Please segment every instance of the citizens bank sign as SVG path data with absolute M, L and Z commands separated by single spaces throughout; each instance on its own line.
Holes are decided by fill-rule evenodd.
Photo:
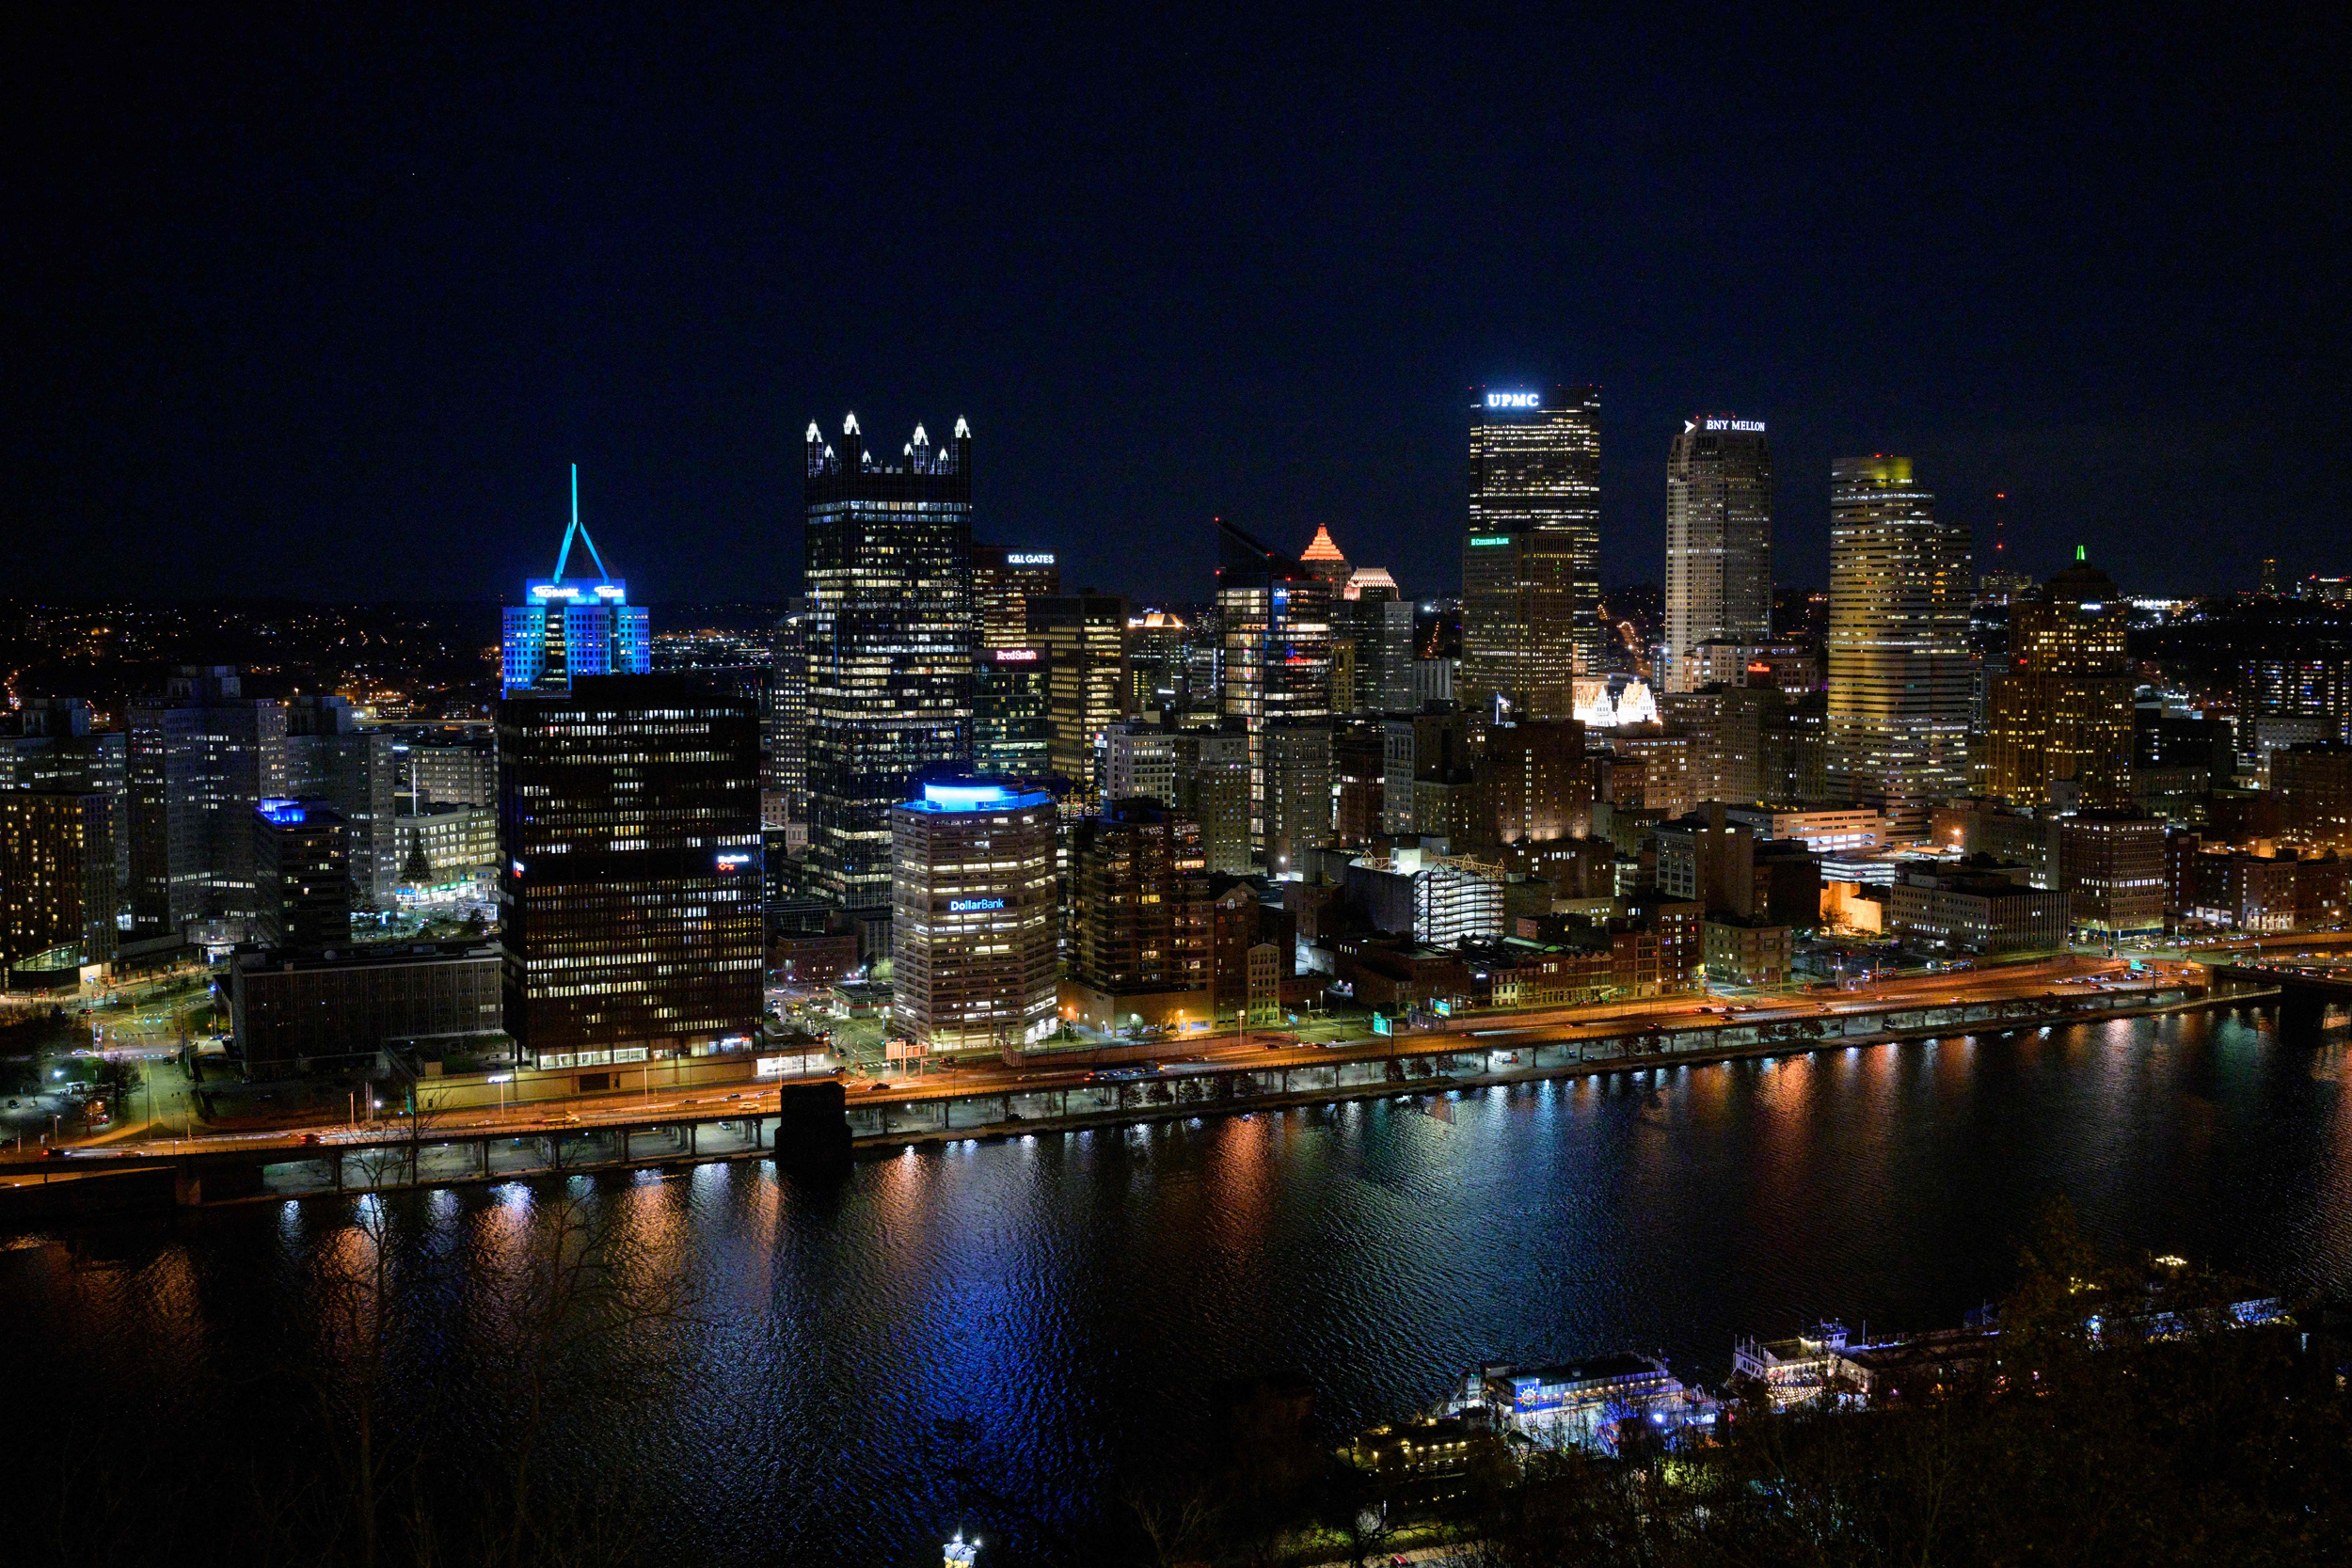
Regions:
M 1485 399 L 1486 406 L 1490 409 L 1533 409 L 1541 407 L 1540 394 L 1533 392 L 1487 392 Z

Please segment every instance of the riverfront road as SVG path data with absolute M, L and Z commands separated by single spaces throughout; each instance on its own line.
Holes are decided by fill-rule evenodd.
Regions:
M 1595 1005 L 1464 1014 L 1431 1027 L 1331 1044 L 1303 1044 L 1283 1029 L 1170 1037 L 1152 1045 L 1089 1053 L 1086 1064 L 972 1062 L 901 1082 L 849 1080 L 845 1085 L 851 1108 L 886 1093 L 892 1105 L 1073 1086 L 1107 1067 L 1152 1060 L 1190 1069 L 1297 1067 L 1443 1049 L 1453 1040 L 1467 1049 L 1498 1049 L 1616 1037 L 1649 1029 L 1687 1029 L 1718 1022 L 1727 1026 L 1787 1023 L 1901 1007 L 2016 1002 L 2080 996 L 2090 988 L 2124 992 L 2182 985 L 2193 966 L 2159 961 L 2134 973 L 2122 961 L 2074 956 L 1985 970 L 1901 976 L 1834 992 L 1645 998 Z M 690 1122 L 776 1115 L 776 1088 L 762 1085 L 733 1092 L 613 1094 L 506 1109 L 427 1114 L 415 1128 L 404 1119 L 171 1137 L 124 1138 L 78 1148 L 72 1157 L 97 1165 L 109 1158 L 287 1149 L 413 1138 L 431 1141 L 475 1136 L 524 1136 L 672 1117 Z M 22 1176 L 40 1157 L 0 1158 L 0 1170 Z

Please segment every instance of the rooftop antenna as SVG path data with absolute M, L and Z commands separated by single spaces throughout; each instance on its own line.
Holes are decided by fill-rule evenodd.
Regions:
M 571 510 L 570 522 L 564 539 L 552 580 L 556 585 L 562 582 L 575 534 L 586 547 L 602 579 L 610 582 L 610 573 L 603 565 L 592 537 L 582 526 L 580 519 L 578 493 L 578 466 L 571 464 Z

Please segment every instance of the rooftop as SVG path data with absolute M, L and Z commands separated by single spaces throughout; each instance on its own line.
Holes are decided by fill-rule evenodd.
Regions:
M 999 784 L 926 784 L 921 799 L 903 802 L 902 809 L 942 814 L 987 812 L 1052 805 L 1052 797 L 1045 792 L 1014 789 Z

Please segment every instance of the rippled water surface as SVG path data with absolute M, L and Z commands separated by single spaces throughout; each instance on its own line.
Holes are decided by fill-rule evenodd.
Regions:
M 2178 1017 L 1469 1092 L 1450 1101 L 1392 1101 L 902 1152 L 811 1183 L 752 1164 L 597 1182 L 398 1196 L 386 1212 L 400 1309 L 391 1350 L 410 1419 L 447 1464 L 477 1462 L 507 1441 L 516 1384 L 495 1298 L 567 1191 L 630 1243 L 629 1267 L 691 1288 L 691 1313 L 642 1329 L 684 1375 L 622 1397 L 554 1399 L 548 1464 L 580 1486 L 612 1465 L 659 1473 L 658 1527 L 686 1562 L 934 1562 L 933 1543 L 959 1522 L 993 1531 L 1008 1561 L 1084 1527 L 1122 1475 L 1151 1472 L 1201 1440 L 1216 1382 L 1278 1371 L 1304 1373 L 1332 1431 L 1422 1405 L 1472 1364 L 1661 1348 L 1683 1375 L 1720 1383 L 1738 1335 L 1783 1336 L 1825 1314 L 1883 1325 L 1942 1325 L 2005 1289 L 2019 1235 L 2043 1199 L 2062 1191 L 2102 1241 L 2210 1259 L 2283 1286 L 2352 1286 L 2352 1116 L 2342 1032 L 2283 1042 L 2250 1016 Z M 328 1289 L 368 1242 L 346 1204 L 317 1202 L 201 1215 L 174 1226 L 25 1237 L 0 1256 L 0 1321 L 58 1350 L 91 1420 L 197 1431 L 223 1371 L 300 1356 L 347 1329 Z

